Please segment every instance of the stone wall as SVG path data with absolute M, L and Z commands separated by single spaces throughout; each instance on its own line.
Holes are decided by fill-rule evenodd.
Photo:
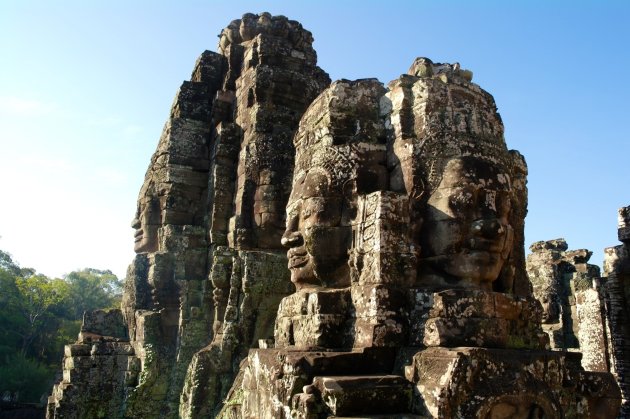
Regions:
M 620 387 L 623 400 L 619 417 L 630 416 L 628 373 L 630 354 L 628 343 L 630 314 L 628 308 L 630 291 L 627 284 L 630 277 L 630 253 L 628 249 L 630 217 L 630 207 L 622 207 L 618 213 L 618 238 L 623 244 L 605 249 L 604 271 L 602 277 L 597 266 L 587 263 L 592 253 L 585 249 L 570 251 L 564 239 L 536 242 L 530 246 L 532 252 L 527 259 L 527 270 L 533 284 L 534 294 L 544 307 L 543 328 L 549 336 L 552 348 L 561 351 L 581 352 L 581 365 L 588 371 L 607 371 L 614 374 Z

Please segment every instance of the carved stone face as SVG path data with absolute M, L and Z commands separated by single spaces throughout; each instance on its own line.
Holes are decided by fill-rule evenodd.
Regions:
M 254 223 L 257 239 L 257 247 L 268 249 L 272 249 L 280 247 L 280 239 L 285 229 L 285 206 L 283 202 L 286 196 L 281 185 L 285 182 L 285 178 L 279 176 L 277 172 L 272 171 L 268 169 L 262 169 L 259 174 L 258 179 L 258 185 L 254 194 L 253 211 Z
M 551 292 L 549 292 L 544 295 L 540 301 L 542 306 L 543 311 L 542 322 L 545 324 L 558 323 L 560 319 L 560 310 L 559 303 Z
M 320 171 L 312 170 L 295 181 L 287 207 L 286 230 L 282 238 L 282 244 L 289 248 L 287 255 L 289 260 L 288 265 L 291 272 L 291 279 L 298 290 L 305 287 L 341 287 L 349 285 L 349 279 L 347 262 L 351 236 L 351 227 L 343 221 L 344 200 L 340 192 L 331 190 L 329 178 Z
M 132 221 L 131 227 L 136 229 L 134 236 L 134 249 L 135 253 L 154 252 L 158 250 L 158 230 L 161 225 L 161 218 L 159 201 L 154 198 L 148 198 L 139 202 L 138 210 L 136 216 Z
M 428 268 L 445 282 L 454 285 L 491 290 L 492 281 L 497 279 L 512 247 L 513 241 L 513 231 L 509 223 L 511 185 L 509 175 L 503 172 L 496 166 L 486 161 L 470 157 L 451 159 L 446 166 L 440 183 L 428 200 L 420 239 L 421 251 L 420 269 L 426 272 Z

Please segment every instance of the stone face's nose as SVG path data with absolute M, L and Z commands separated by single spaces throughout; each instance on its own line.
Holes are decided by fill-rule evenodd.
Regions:
M 303 244 L 303 238 L 300 232 L 296 230 L 286 230 L 281 240 L 281 244 L 286 247 L 295 247 L 299 246 Z
M 286 229 L 281 239 L 281 244 L 286 247 L 290 248 L 299 246 L 303 243 L 303 239 L 302 235 L 299 230 L 299 216 L 295 213 L 287 213 Z
M 498 219 L 494 218 L 478 219 L 472 223 L 472 230 L 474 234 L 482 237 L 489 238 L 493 238 L 497 237 L 503 233 L 505 229 Z
M 137 229 L 140 228 L 141 224 L 140 220 L 136 217 L 132 220 L 131 225 L 131 226 L 133 229 Z

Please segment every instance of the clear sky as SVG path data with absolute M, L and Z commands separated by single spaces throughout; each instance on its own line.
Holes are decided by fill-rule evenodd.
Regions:
M 628 139 L 630 84 L 630 2 L 624 1 L 342 1 L 119 1 L 54 1 L 0 0 L 0 249 L 10 252 L 20 264 L 53 277 L 86 267 L 111 270 L 122 277 L 133 256 L 133 231 L 130 227 L 140 186 L 178 86 L 189 77 L 196 58 L 205 49 L 216 50 L 217 35 L 229 22 L 247 12 L 281 14 L 299 21 L 313 33 L 320 66 L 334 79 L 376 77 L 385 83 L 405 72 L 416 56 L 426 56 L 437 62 L 458 62 L 475 73 L 473 81 L 494 95 L 504 121 L 508 146 L 524 153 L 529 165 L 529 214 L 526 221 L 526 243 L 565 236 L 571 248 L 589 248 L 595 252 L 591 262 L 601 265 L 603 247 L 616 245 L 616 208 L 630 204 L 630 147 Z

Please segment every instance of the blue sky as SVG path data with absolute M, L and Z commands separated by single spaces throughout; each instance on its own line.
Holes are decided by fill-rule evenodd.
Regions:
M 313 32 L 320 65 L 334 79 L 376 77 L 385 83 L 405 72 L 415 57 L 424 56 L 440 62 L 458 62 L 475 73 L 473 81 L 494 95 L 504 121 L 508 146 L 524 153 L 529 165 L 529 214 L 526 220 L 526 243 L 565 236 L 571 248 L 590 248 L 595 254 L 590 262 L 601 265 L 603 247 L 616 244 L 616 209 L 630 203 L 628 162 L 630 150 L 627 134 L 630 58 L 630 3 L 621 1 L 532 1 L 528 2 L 466 1 L 230 1 L 23 1 L 1 0 L 0 5 L 0 175 L 0 249 L 10 252 L 19 263 L 54 277 L 86 266 L 112 270 L 121 277 L 133 256 L 133 231 L 129 225 L 135 211 L 136 197 L 178 86 L 189 77 L 196 57 L 205 49 L 215 50 L 221 28 L 244 13 L 267 11 L 296 19 Z

